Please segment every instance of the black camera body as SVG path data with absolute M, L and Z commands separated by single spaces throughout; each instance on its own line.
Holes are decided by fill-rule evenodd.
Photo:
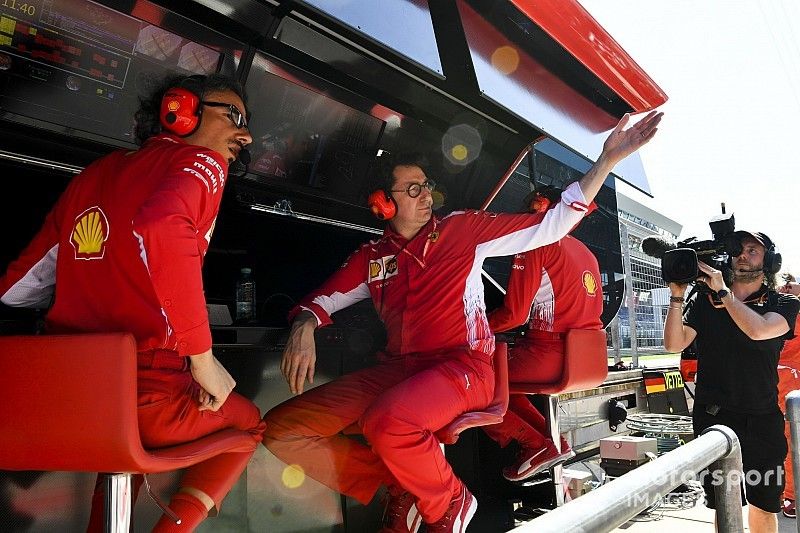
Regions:
M 702 261 L 719 270 L 724 271 L 730 268 L 729 263 L 729 258 L 741 254 L 741 242 L 735 236 L 735 222 L 733 213 L 717 215 L 709 223 L 714 238 L 707 240 L 698 240 L 694 237 L 678 242 L 677 248 L 664 252 L 662 259 L 662 279 L 668 283 L 672 282 L 682 284 L 694 282 L 699 274 L 698 261 Z

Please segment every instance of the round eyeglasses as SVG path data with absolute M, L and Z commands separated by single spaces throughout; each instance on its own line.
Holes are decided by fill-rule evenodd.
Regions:
M 393 189 L 389 192 L 406 192 L 410 198 L 414 198 L 418 197 L 421 193 L 424 186 L 429 192 L 434 192 L 436 184 L 433 180 L 427 180 L 422 183 L 413 183 L 409 185 L 406 189 L 402 190 L 395 190 Z
M 227 107 L 229 111 L 227 115 L 238 129 L 247 128 L 247 121 L 245 117 L 235 105 L 223 102 L 205 101 L 201 101 L 201 104 L 205 106 L 216 107 Z

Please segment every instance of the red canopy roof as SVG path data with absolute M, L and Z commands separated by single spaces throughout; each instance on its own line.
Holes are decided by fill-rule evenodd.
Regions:
M 510 0 L 514 5 L 608 86 L 636 111 L 646 111 L 657 107 L 666 102 L 667 97 L 665 93 L 586 10 L 575 0 Z

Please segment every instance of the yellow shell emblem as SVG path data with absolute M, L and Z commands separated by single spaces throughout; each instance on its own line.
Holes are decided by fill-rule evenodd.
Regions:
M 108 238 L 109 232 L 109 227 L 107 218 L 100 207 L 95 206 L 86 210 L 75 218 L 75 223 L 71 238 L 71 243 L 75 251 L 75 259 L 100 259 L 104 256 L 105 243 Z
M 176 111 L 180 108 L 180 104 L 179 100 L 175 99 L 177 100 L 171 100 L 169 101 L 167 106 L 169 111 L 171 112 L 175 112 Z
M 597 281 L 594 275 L 589 271 L 584 271 L 582 277 L 582 282 L 584 287 L 589 295 L 593 296 L 596 294 L 598 286 Z
M 381 263 L 375 261 L 371 261 L 369 265 L 369 275 L 370 279 L 376 278 L 382 272 L 382 267 Z

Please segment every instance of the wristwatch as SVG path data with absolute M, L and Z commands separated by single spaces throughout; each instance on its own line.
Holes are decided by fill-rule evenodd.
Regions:
M 727 296 L 728 296 L 729 292 L 727 289 L 723 288 L 716 293 L 717 298 L 721 301 Z

